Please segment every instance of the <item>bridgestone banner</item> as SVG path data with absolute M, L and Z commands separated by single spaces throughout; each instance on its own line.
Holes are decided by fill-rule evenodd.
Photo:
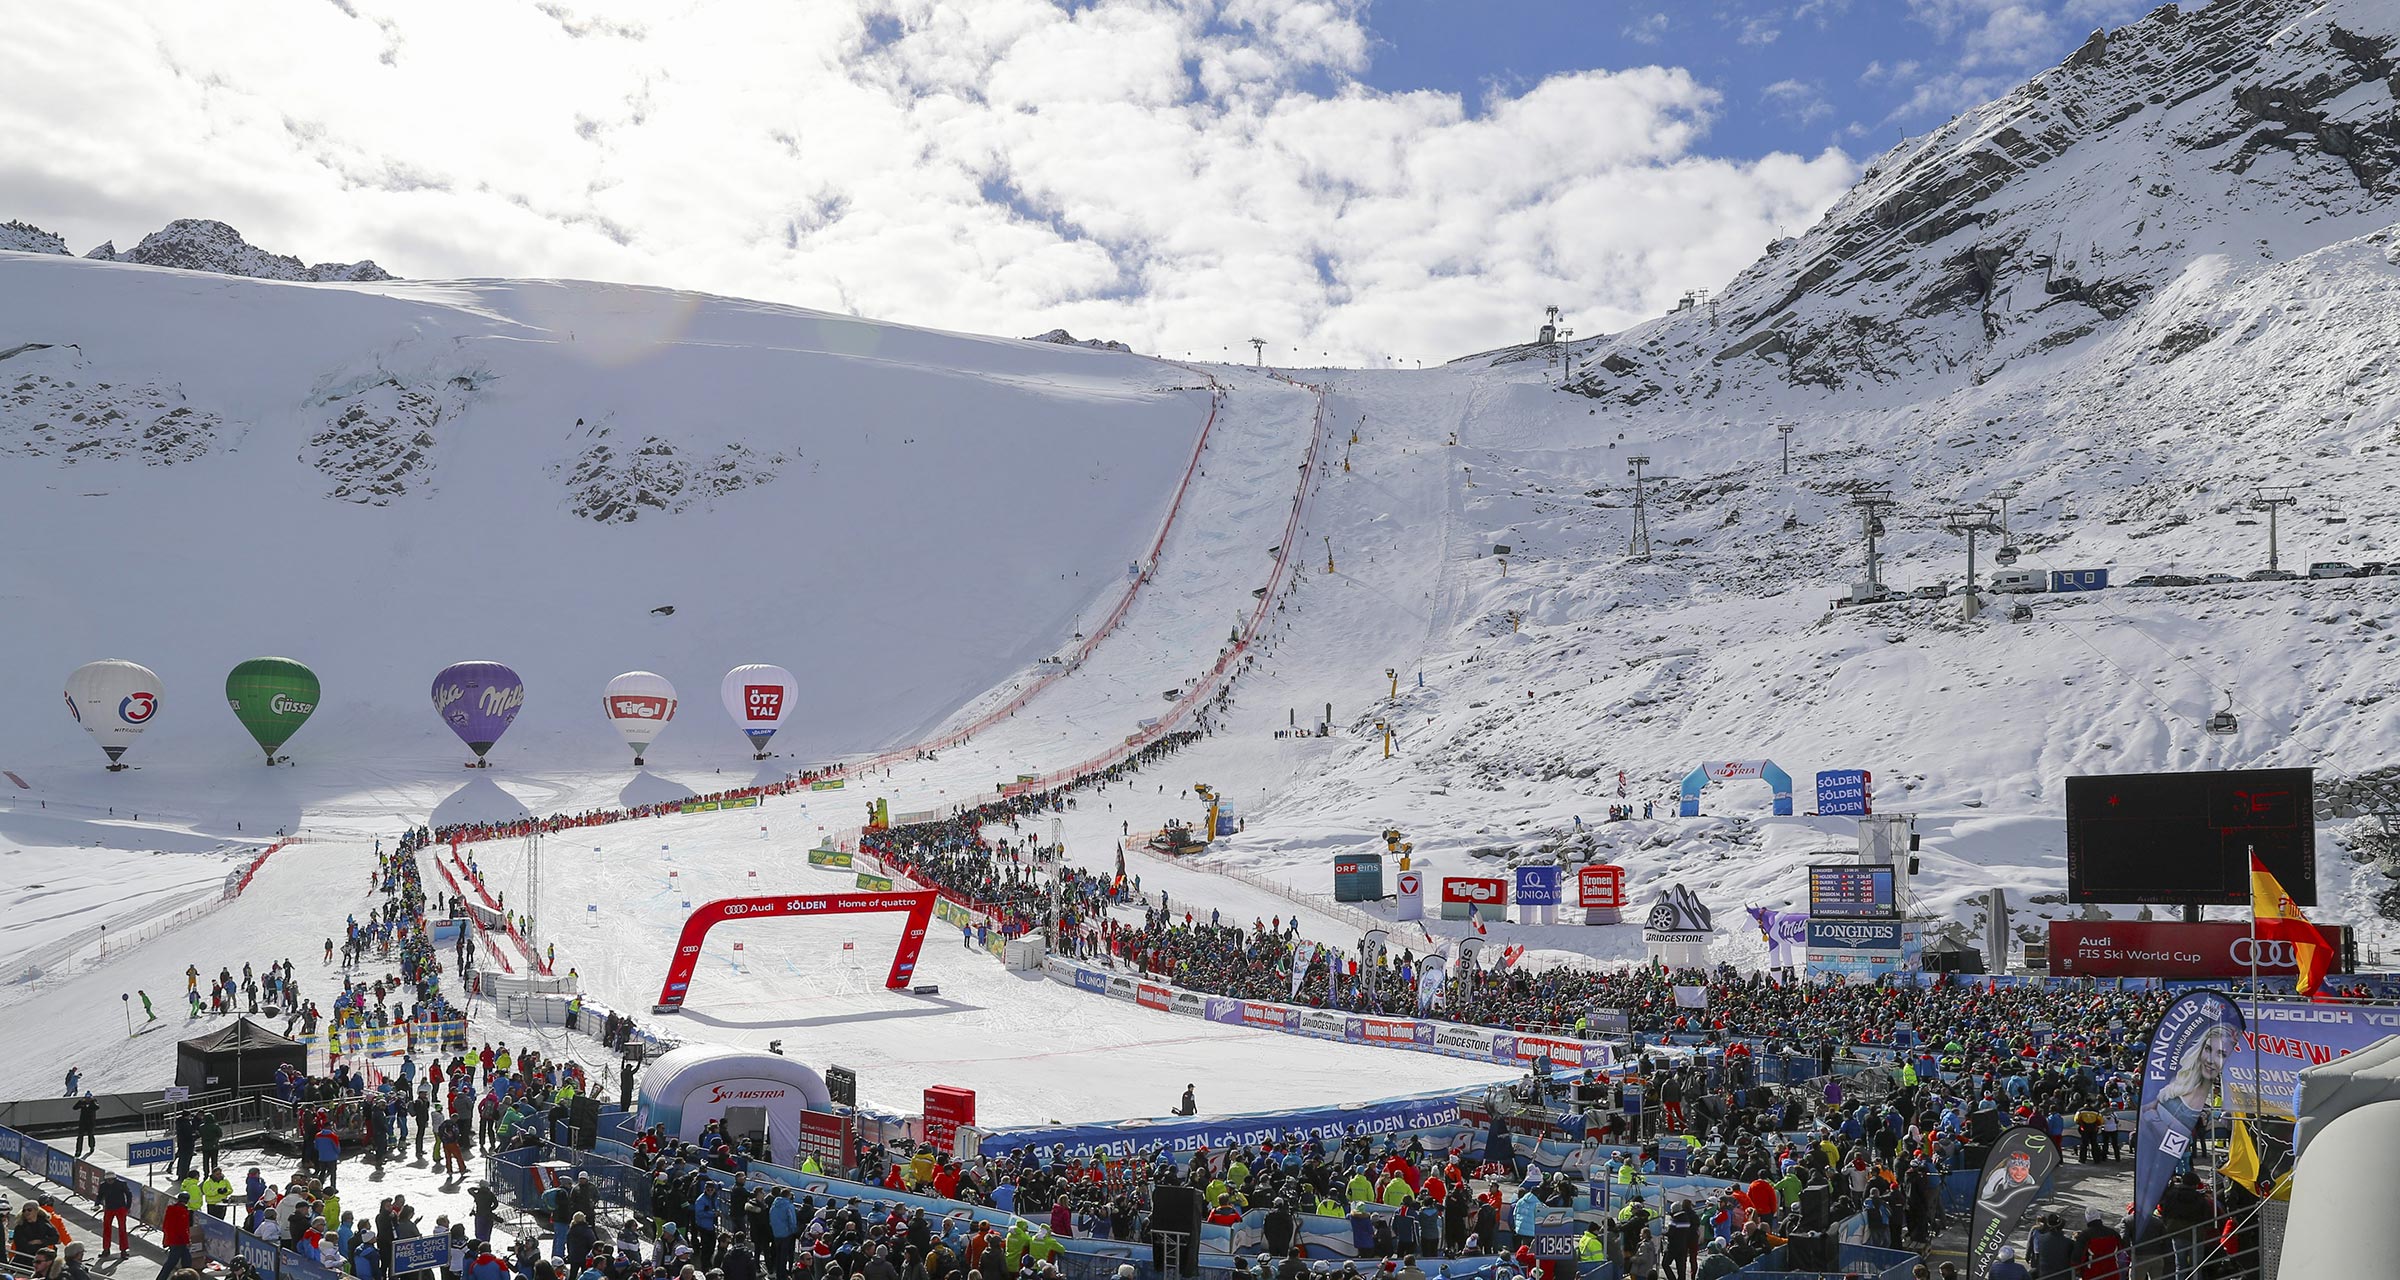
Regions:
M 2060 1160 L 2056 1143 L 2043 1131 L 2019 1125 L 2006 1131 L 1992 1147 L 1978 1183 L 1970 1230 L 1968 1280 L 1986 1280 L 1998 1252 L 2033 1205 Z

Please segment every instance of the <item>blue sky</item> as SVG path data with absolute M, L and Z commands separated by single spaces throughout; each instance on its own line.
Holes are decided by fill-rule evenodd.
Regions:
M 655 0 L 259 0 L 235 23 L 205 5 L 29 6 L 0 51 L 0 214 L 59 231 L 76 248 L 133 241 L 173 217 L 215 217 L 306 261 L 373 259 L 402 276 L 573 276 L 703 289 L 969 331 L 1023 336 L 1056 327 L 1167 353 L 1233 351 L 1249 336 L 1355 363 L 1444 358 L 1531 337 L 1551 303 L 1583 334 L 1620 330 L 1740 271 L 1773 239 L 1811 226 L 1879 152 L 2054 65 L 2093 30 L 2134 20 L 2155 0 L 809 0 L 718 0 L 663 9 Z
M 1376 42 L 1361 81 L 1384 91 L 1435 89 L 1477 99 L 1496 89 L 1512 95 L 1551 75 L 1583 70 L 1617 70 L 1654 64 L 1686 69 L 1722 98 L 1702 152 L 1746 160 L 1778 150 L 1810 154 L 1832 144 L 1862 159 L 2013 87 L 2031 72 L 2058 62 L 2098 27 L 2117 27 L 2156 7 L 2160 0 L 1372 0 L 1363 17 Z

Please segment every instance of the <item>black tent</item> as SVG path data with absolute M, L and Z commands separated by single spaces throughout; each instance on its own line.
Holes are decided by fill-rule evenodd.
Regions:
M 238 1018 L 232 1025 L 178 1044 L 176 1083 L 195 1092 L 241 1088 L 258 1089 L 273 1086 L 278 1068 L 289 1065 L 295 1072 L 307 1071 L 307 1046 L 247 1018 Z
M 1937 937 L 1923 944 L 1922 963 L 1926 971 L 1940 973 L 1981 974 L 1986 972 L 1983 956 L 1980 951 L 1956 939 L 1945 937 Z

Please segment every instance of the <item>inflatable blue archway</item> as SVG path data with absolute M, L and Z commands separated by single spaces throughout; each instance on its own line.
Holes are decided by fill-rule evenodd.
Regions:
M 1777 816 L 1791 816 L 1793 812 L 1793 785 L 1789 774 L 1771 760 L 1750 760 L 1746 761 L 1711 761 L 1697 765 L 1681 782 L 1680 817 L 1698 817 L 1701 792 L 1709 783 L 1755 778 L 1766 782 L 1773 788 L 1773 813 Z

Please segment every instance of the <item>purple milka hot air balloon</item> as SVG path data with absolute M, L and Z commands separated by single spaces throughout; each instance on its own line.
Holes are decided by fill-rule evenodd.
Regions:
M 508 728 L 524 700 L 524 682 L 511 668 L 499 662 L 478 660 L 455 663 L 442 670 L 434 679 L 430 696 L 438 715 L 479 758 L 467 767 L 490 767 L 484 756 Z

